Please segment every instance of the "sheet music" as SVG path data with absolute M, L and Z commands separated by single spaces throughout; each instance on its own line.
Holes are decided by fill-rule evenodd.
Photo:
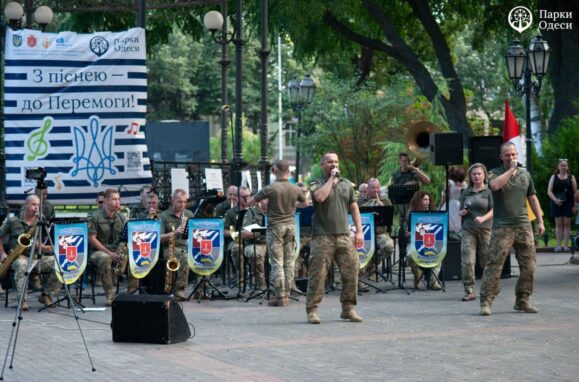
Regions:
M 171 168 L 171 193 L 173 194 L 176 189 L 183 189 L 186 193 L 188 199 L 189 197 L 189 182 L 187 177 L 187 173 L 186 169 L 182 168 Z
M 219 190 L 223 192 L 224 191 L 222 171 L 221 169 L 205 168 L 206 187 L 206 191 L 210 190 L 215 189 Z
M 261 171 L 257 171 L 256 173 L 257 179 L 257 190 L 261 190 L 262 188 L 262 175 Z
M 266 229 L 267 227 L 260 226 L 259 224 L 253 224 L 243 227 L 243 230 L 250 232 L 254 229 Z
M 251 176 L 251 172 L 248 170 L 244 170 L 246 171 L 242 171 L 242 178 L 241 185 L 243 186 L 247 186 L 253 193 L 252 187 Z

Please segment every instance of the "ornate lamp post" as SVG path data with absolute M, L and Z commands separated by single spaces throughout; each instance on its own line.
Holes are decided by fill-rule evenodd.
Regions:
M 542 35 L 539 32 L 531 42 L 529 48 L 526 50 L 522 47 L 519 40 L 515 39 L 512 44 L 507 50 L 506 57 L 508 72 L 509 76 L 518 95 L 525 97 L 526 116 L 526 146 L 527 168 L 530 173 L 532 170 L 532 165 L 531 154 L 532 150 L 531 121 L 531 114 L 530 99 L 531 93 L 538 94 L 541 88 L 542 80 L 548 69 L 549 59 L 551 50 L 547 42 L 542 39 Z M 534 75 L 536 81 L 532 80 Z
M 235 93 L 236 98 L 235 103 L 235 138 L 233 144 L 234 149 L 233 153 L 232 184 L 240 185 L 241 181 L 241 169 L 243 165 L 242 142 L 242 79 L 242 71 L 243 49 L 244 42 L 243 37 L 243 27 L 242 0 L 236 0 L 236 16 L 234 32 L 231 34 L 224 29 L 225 24 L 223 15 L 216 11 L 211 11 L 206 14 L 204 18 L 205 25 L 212 34 L 215 41 L 223 45 L 233 42 L 236 48 L 235 53 L 236 60 Z M 224 154 L 223 150 L 226 134 L 222 134 L 222 158 Z M 224 61 L 222 69 L 226 65 Z M 222 119 L 224 111 L 222 107 Z M 226 0 L 222 4 L 226 4 Z
M 288 99 L 293 110 L 297 115 L 297 128 L 296 151 L 296 181 L 299 180 L 300 172 L 300 153 L 301 155 L 300 145 L 301 129 L 300 125 L 302 113 L 306 106 L 312 102 L 316 90 L 316 86 L 310 75 L 305 75 L 301 82 L 295 77 L 289 81 L 287 86 L 288 90 Z

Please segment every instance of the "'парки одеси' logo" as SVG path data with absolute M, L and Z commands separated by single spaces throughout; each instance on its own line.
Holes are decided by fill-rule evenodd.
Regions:
M 531 11 L 527 8 L 523 6 L 517 6 L 510 11 L 508 15 L 508 21 L 510 26 L 514 29 L 520 33 L 527 29 L 532 25 L 533 17 Z

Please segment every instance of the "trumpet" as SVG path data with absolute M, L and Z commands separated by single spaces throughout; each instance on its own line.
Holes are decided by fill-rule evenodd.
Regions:
M 158 214 L 156 210 L 155 210 L 149 213 L 149 219 L 156 220 L 158 219 Z

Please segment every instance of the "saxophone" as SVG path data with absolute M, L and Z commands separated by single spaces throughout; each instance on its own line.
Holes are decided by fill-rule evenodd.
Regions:
M 12 248 L 5 259 L 0 262 L 0 279 L 4 278 L 11 266 L 14 261 L 28 248 L 32 245 L 32 237 L 34 233 L 36 227 L 34 224 L 27 232 L 20 235 L 17 237 L 18 245 L 14 248 Z
M 166 262 L 166 267 L 167 269 L 165 281 L 165 293 L 172 293 L 175 280 L 176 273 L 180 267 L 180 262 L 175 255 L 175 228 L 172 223 L 170 226 L 171 231 L 169 235 L 169 241 L 166 254 L 167 261 Z

